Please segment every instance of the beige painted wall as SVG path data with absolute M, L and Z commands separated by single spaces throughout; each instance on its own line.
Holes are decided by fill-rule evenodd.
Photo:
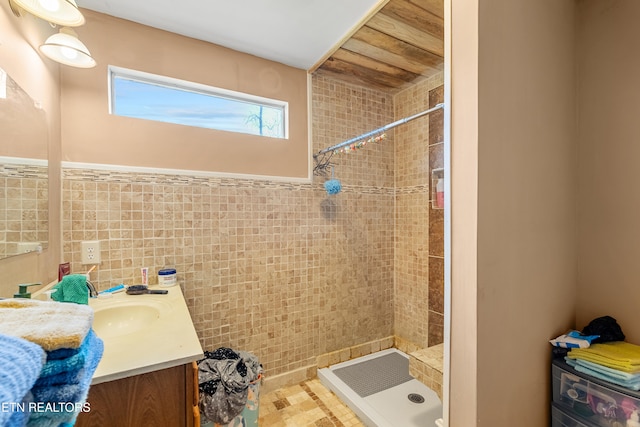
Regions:
M 3 93 L 0 99 L 0 129 L 2 129 L 2 144 L 0 144 L 0 156 L 45 160 L 48 160 L 48 135 L 49 131 L 46 120 L 46 113 L 26 91 L 14 80 L 11 74 L 7 74 L 2 89 Z
M 640 73 L 640 56 L 637 51 L 637 41 L 640 37 L 640 3 L 632 0 L 616 1 L 599 1 L 590 0 L 580 2 L 578 18 L 578 53 L 579 163 L 579 282 L 577 296 L 577 327 L 582 328 L 595 317 L 609 315 L 617 319 L 629 341 L 640 344 L 640 323 L 638 319 L 640 299 L 640 201 L 638 194 L 640 175 L 638 164 L 640 157 L 640 134 L 638 77 Z
M 41 103 L 47 114 L 49 133 L 49 231 L 49 247 L 41 254 L 27 254 L 0 260 L 0 297 L 11 296 L 17 289 L 17 284 L 32 282 L 49 282 L 57 277 L 57 268 L 60 258 L 60 147 L 59 66 L 51 61 L 40 56 L 37 48 L 51 34 L 55 31 L 49 24 L 28 15 L 18 18 L 13 15 L 7 2 L 0 2 L 0 66 L 35 100 Z
M 475 426 L 477 418 L 477 368 L 477 317 L 478 187 L 478 100 L 479 96 L 478 61 L 478 0 L 451 1 L 451 103 L 450 107 L 451 121 L 450 131 L 451 189 L 451 265 L 456 267 L 451 269 L 450 346 L 448 412 L 445 416 L 450 427 Z
M 573 326 L 576 286 L 576 163 L 574 59 L 574 2 L 510 0 L 488 1 L 469 0 L 454 4 L 452 19 L 452 96 L 452 229 L 452 297 L 451 426 L 540 426 L 548 424 L 550 393 L 549 365 L 550 349 L 547 340 Z
M 88 70 L 65 68 L 63 72 L 62 120 L 63 160 L 79 162 L 207 171 L 301 178 L 308 178 L 309 156 L 307 122 L 307 75 L 305 71 L 214 45 L 83 9 L 87 24 L 77 30 L 81 40 L 88 46 L 98 63 L 95 68 Z M 277 139 L 156 122 L 112 115 L 108 113 L 107 65 L 112 65 L 185 80 L 289 102 L 289 140 Z

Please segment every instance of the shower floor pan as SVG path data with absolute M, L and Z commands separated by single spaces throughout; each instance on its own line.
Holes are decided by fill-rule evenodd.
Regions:
M 404 353 L 396 349 L 389 349 L 369 355 L 321 369 L 317 372 L 321 382 L 338 396 L 360 419 L 367 427 L 434 427 L 436 420 L 442 417 L 442 403 L 435 392 L 409 375 L 409 357 Z

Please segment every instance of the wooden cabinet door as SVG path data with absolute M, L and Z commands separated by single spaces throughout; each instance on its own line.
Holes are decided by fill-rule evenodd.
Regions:
M 90 388 L 88 399 L 90 406 L 90 411 L 79 415 L 76 425 L 80 427 L 94 427 L 98 426 L 111 427 L 189 427 L 193 425 L 193 367 L 189 364 L 95 385 Z

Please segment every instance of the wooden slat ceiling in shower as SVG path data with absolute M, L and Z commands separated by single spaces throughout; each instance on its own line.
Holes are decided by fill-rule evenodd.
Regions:
M 395 91 L 435 74 L 443 69 L 444 43 L 443 0 L 390 0 L 385 6 L 367 20 L 352 36 L 339 46 L 328 59 L 314 67 L 311 71 L 333 74 L 340 79 L 385 90 Z

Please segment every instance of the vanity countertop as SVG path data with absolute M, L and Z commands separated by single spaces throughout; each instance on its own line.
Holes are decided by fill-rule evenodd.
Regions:
M 186 364 L 202 358 L 203 352 L 180 287 L 161 288 L 154 286 L 149 289 L 167 289 L 169 294 L 163 295 L 146 294 L 142 295 L 128 295 L 124 292 L 116 293 L 110 298 L 91 298 L 89 304 L 95 310 L 94 329 L 99 337 L 102 325 L 103 329 L 104 353 L 93 378 L 92 384 L 96 384 Z

